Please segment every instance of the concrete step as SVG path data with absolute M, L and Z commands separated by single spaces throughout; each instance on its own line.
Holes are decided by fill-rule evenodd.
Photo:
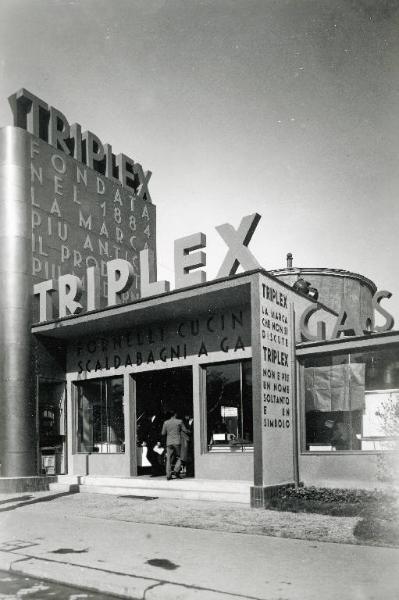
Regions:
M 97 493 L 110 494 L 122 496 L 136 496 L 174 498 L 192 500 L 200 500 L 242 503 L 249 504 L 249 493 L 243 494 L 215 491 L 188 490 L 180 487 L 175 486 L 168 489 L 164 488 L 142 488 L 110 486 L 104 486 L 82 485 L 78 487 L 81 493 Z
M 224 491 L 228 490 L 236 492 L 244 492 L 248 490 L 251 484 L 249 481 L 225 480 L 217 480 L 193 478 L 182 478 L 171 482 L 166 480 L 165 476 L 155 477 L 143 476 L 122 478 L 124 477 L 114 477 L 92 476 L 81 476 L 77 479 L 81 485 L 94 485 L 117 486 L 141 488 L 158 488 L 169 487 L 174 483 L 182 486 L 186 489 L 197 490 L 197 489 L 213 491 Z
M 156 478 L 142 477 L 120 478 L 121 477 L 69 476 L 59 476 L 57 483 L 51 484 L 51 490 L 58 491 L 76 491 L 76 487 L 82 493 L 97 493 L 119 495 L 125 495 L 153 497 L 163 497 L 241 503 L 250 503 L 250 482 L 245 481 L 217 480 L 204 480 L 191 478 L 168 481 L 163 477 Z
M 79 492 L 79 484 L 77 483 L 62 483 L 54 482 L 49 485 L 49 490 L 51 491 L 63 493 L 61 492 Z
M 50 491 L 63 492 L 78 492 L 79 488 L 80 476 L 72 475 L 58 475 L 55 482 L 52 482 L 49 487 Z
M 67 483 L 71 484 L 75 484 L 79 483 L 81 476 L 75 475 L 58 475 L 57 474 L 56 479 L 58 483 L 63 483 L 67 484 Z

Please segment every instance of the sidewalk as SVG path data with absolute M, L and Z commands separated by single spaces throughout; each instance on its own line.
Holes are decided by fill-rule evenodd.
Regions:
M 252 533 L 262 523 L 285 516 L 285 532 L 289 533 L 288 521 L 294 524 L 299 516 L 251 509 L 243 505 L 227 506 L 212 502 L 131 498 L 89 494 L 61 494 L 41 493 L 0 496 L 0 568 L 88 588 L 128 598 L 151 600 L 195 600 L 282 599 L 286 600 L 373 599 L 396 600 L 398 585 L 399 549 L 394 549 L 317 541 L 325 538 L 317 516 L 306 515 L 305 527 L 313 540 L 290 539 Z M 210 530 L 161 524 L 153 521 L 169 519 L 172 514 L 187 521 L 196 515 L 197 525 L 208 514 Z M 237 518 L 242 515 L 241 533 L 221 530 L 225 525 L 237 527 Z M 328 517 L 335 520 L 337 530 L 344 525 L 347 519 Z M 244 532 L 250 523 L 250 533 Z

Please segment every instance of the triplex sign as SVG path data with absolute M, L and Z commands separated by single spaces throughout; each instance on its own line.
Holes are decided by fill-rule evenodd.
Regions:
M 237 230 L 228 223 L 215 227 L 228 246 L 228 251 L 216 277 L 220 278 L 235 275 L 240 264 L 245 271 L 261 268 L 260 264 L 247 247 L 261 217 L 255 213 L 243 218 Z M 72 314 L 78 314 L 85 309 L 79 301 L 83 292 L 83 285 L 80 278 L 71 274 L 65 274 L 58 279 L 57 284 L 51 279 L 34 285 L 34 295 L 39 296 L 40 311 L 39 321 L 53 320 L 51 295 L 58 290 L 58 314 L 60 318 Z M 206 265 L 206 253 L 198 250 L 206 248 L 206 235 L 200 232 L 174 241 L 175 289 L 204 283 L 206 279 L 205 271 L 196 269 Z M 387 331 L 393 328 L 395 319 L 379 304 L 382 299 L 392 297 L 389 291 L 377 291 L 372 300 L 373 310 L 385 317 L 385 323 L 378 327 L 374 321 L 374 314 L 368 317 L 366 323 L 361 323 L 355 309 L 344 300 L 332 333 L 332 339 L 338 338 L 341 334 L 362 335 L 366 333 Z M 107 306 L 120 304 L 121 297 L 130 287 L 133 281 L 133 266 L 127 261 L 120 258 L 106 262 L 107 274 Z M 140 251 L 140 287 L 141 297 L 148 297 L 168 292 L 170 288 L 169 281 L 155 281 L 155 260 L 154 253 L 148 249 Z M 314 313 L 322 307 L 313 301 L 302 315 L 300 321 L 301 334 L 307 341 L 321 341 L 326 339 L 326 324 L 322 321 L 317 321 L 317 333 L 313 334 L 309 328 L 309 322 Z M 87 311 L 96 310 L 100 305 L 99 270 L 95 267 L 89 267 L 86 272 Z
M 82 131 L 81 125 L 77 123 L 70 125 L 64 114 L 27 90 L 23 88 L 8 98 L 13 115 L 14 126 L 22 128 L 48 143 L 52 146 L 114 181 L 119 181 L 122 185 L 135 190 L 138 198 L 152 202 L 148 189 L 148 183 L 151 176 L 150 170 L 145 172 L 140 164 L 123 154 L 113 155 L 111 144 L 103 144 L 97 136 L 90 131 Z
M 216 278 L 228 277 L 235 274 L 240 264 L 245 271 L 256 269 L 261 266 L 247 247 L 261 217 L 258 213 L 243 217 L 237 230 L 231 225 L 226 223 L 215 228 L 228 246 L 228 250 Z M 34 295 L 39 296 L 39 322 L 53 320 L 51 295 L 58 290 L 58 314 L 60 318 L 72 314 L 78 314 L 85 309 L 80 302 L 83 292 L 83 285 L 80 278 L 69 273 L 58 278 L 56 286 L 52 278 L 34 285 Z M 206 248 L 206 235 L 200 232 L 174 241 L 175 288 L 179 288 L 205 283 L 207 274 L 202 270 L 193 270 L 206 265 L 206 253 L 199 249 Z M 115 259 L 106 263 L 107 291 L 107 306 L 112 306 L 120 303 L 121 295 L 128 291 L 134 281 L 134 272 L 132 264 L 123 259 Z M 155 281 L 155 256 L 150 249 L 140 251 L 140 293 L 142 298 L 164 293 L 170 290 L 169 281 Z M 89 267 L 86 271 L 86 310 L 91 311 L 100 308 L 100 281 L 99 272 L 96 267 Z

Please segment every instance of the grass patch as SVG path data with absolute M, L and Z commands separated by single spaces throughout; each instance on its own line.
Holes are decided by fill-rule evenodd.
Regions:
M 285 489 L 268 501 L 268 509 L 301 513 L 314 513 L 333 516 L 350 517 L 360 517 L 354 528 L 353 533 L 356 539 L 361 542 L 399 546 L 399 504 L 397 495 L 376 491 L 306 487 Z
M 326 488 L 306 487 L 295 488 L 291 488 L 285 489 L 269 500 L 267 508 L 284 511 L 299 512 L 305 512 L 329 515 L 334 516 L 356 516 L 360 515 L 367 505 L 380 501 L 382 498 L 382 493 L 374 491 Z
M 334 516 L 344 516 L 351 517 L 358 516 L 362 511 L 362 507 L 358 504 L 343 504 L 331 502 L 325 502 L 318 500 L 310 500 L 289 498 L 284 500 L 278 499 L 272 499 L 268 505 L 267 508 L 274 510 L 284 511 L 288 511 L 296 513 L 311 513 Z

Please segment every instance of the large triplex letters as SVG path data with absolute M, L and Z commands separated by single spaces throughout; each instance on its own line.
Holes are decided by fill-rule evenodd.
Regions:
M 84 163 L 101 174 L 114 179 L 114 168 L 118 175 L 118 179 L 124 186 L 132 188 L 139 199 L 151 202 L 151 197 L 147 186 L 151 176 L 151 171 L 144 171 L 141 165 L 121 153 L 116 158 L 112 151 L 112 147 L 108 144 L 103 145 L 100 139 L 89 130 L 82 133 L 80 124 L 69 125 L 68 120 L 62 112 L 46 103 L 26 89 L 22 89 L 9 97 L 9 102 L 13 115 L 14 126 L 22 128 L 45 141 L 58 150 L 62 150 L 66 155 L 71 155 L 77 160 Z
M 114 259 L 114 260 L 107 262 L 108 296 L 108 307 L 119 303 L 121 298 L 121 294 L 127 291 L 130 287 L 134 278 L 133 266 L 128 261 L 121 259 Z
M 59 276 L 58 283 L 59 318 L 67 316 L 67 314 L 78 314 L 83 310 L 83 306 L 79 301 L 83 292 L 82 282 L 77 276 L 70 274 Z
M 206 247 L 206 235 L 199 232 L 175 241 L 174 253 L 175 269 L 175 285 L 176 289 L 204 283 L 206 279 L 205 270 L 195 270 L 206 265 L 206 253 L 198 250 Z M 219 273 L 233 274 L 240 263 L 246 270 L 256 268 L 259 264 L 249 251 L 247 247 L 261 215 L 253 214 L 243 218 L 237 231 L 228 223 L 216 228 L 228 245 L 229 249 Z M 107 279 L 107 306 L 118 304 L 123 293 L 129 290 L 134 280 L 133 266 L 125 259 L 115 259 L 106 263 Z M 167 293 L 170 288 L 169 281 L 156 281 L 156 267 L 154 253 L 148 249 L 140 251 L 140 290 L 142 298 Z M 59 278 L 58 290 L 59 296 L 59 317 L 65 317 L 67 313 L 78 314 L 83 308 L 79 301 L 81 296 L 82 283 L 78 277 L 71 275 L 65 275 Z M 52 280 L 34 285 L 34 294 L 39 296 L 40 308 L 40 322 L 52 319 L 51 295 L 55 290 Z M 91 311 L 100 308 L 99 271 L 94 267 L 89 267 L 86 273 L 87 310 Z M 85 137 L 89 145 L 93 143 L 93 152 L 90 160 L 94 163 L 100 156 L 93 136 L 89 135 Z M 132 163 L 129 168 L 124 168 L 125 178 L 131 173 Z M 98 185 L 103 182 L 98 178 Z M 304 321 L 306 327 L 308 319 Z
M 70 126 L 64 114 L 60 111 L 54 107 L 50 107 L 49 143 L 51 145 L 57 149 L 60 149 L 68 155 L 70 154 L 70 150 L 66 142 L 70 137 Z
M 168 281 L 156 281 L 156 271 L 155 256 L 153 251 L 149 249 L 145 249 L 140 252 L 140 285 L 141 297 L 146 297 L 163 293 L 168 292 L 170 288 L 170 285 Z
M 192 272 L 191 271 L 201 266 L 206 266 L 206 256 L 205 252 L 193 252 L 206 246 L 206 236 L 202 233 L 197 233 L 186 237 L 175 240 L 174 247 L 175 281 L 175 287 L 180 288 L 192 285 L 204 283 L 206 280 L 206 274 L 203 270 Z
M 34 135 L 47 141 L 48 137 L 44 121 L 48 120 L 48 113 L 49 107 L 45 102 L 25 89 L 21 89 L 16 93 L 9 97 L 9 103 L 13 114 L 14 126 L 25 129 Z
M 252 237 L 258 223 L 261 217 L 257 212 L 253 214 L 246 216 L 242 219 L 238 230 L 235 230 L 232 225 L 226 223 L 215 228 L 223 239 L 229 248 L 229 250 L 217 274 L 217 278 L 228 277 L 236 273 L 240 263 L 245 271 L 256 269 L 262 267 L 247 247 Z
M 55 287 L 52 279 L 43 281 L 34 285 L 33 290 L 34 296 L 39 296 L 39 322 L 45 322 L 53 319 L 53 308 L 51 296 L 54 291 L 55 291 Z

